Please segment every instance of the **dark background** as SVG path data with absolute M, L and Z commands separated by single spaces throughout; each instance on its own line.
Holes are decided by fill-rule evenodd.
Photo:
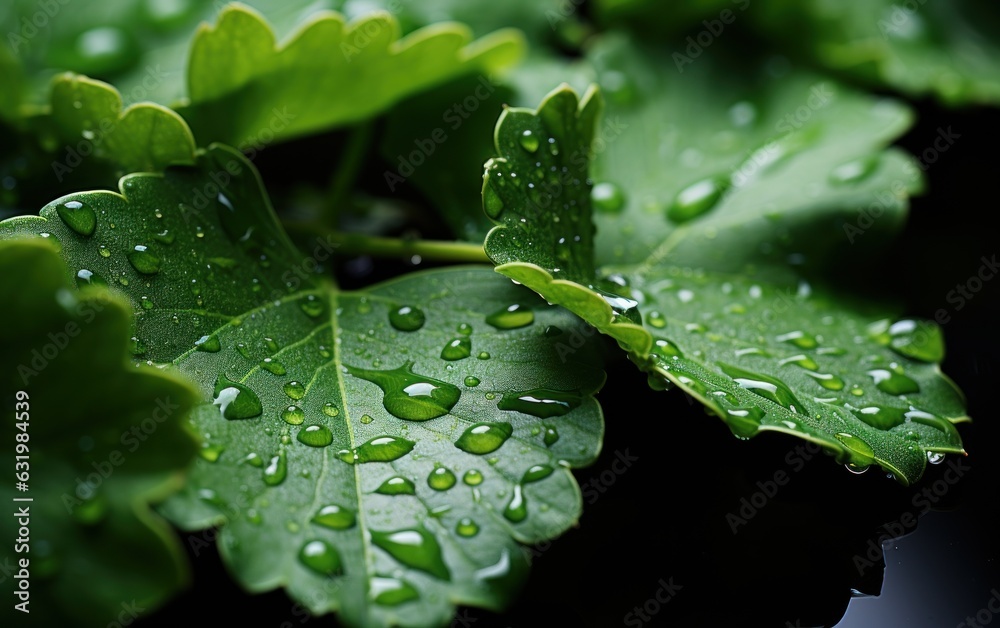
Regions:
M 735 439 L 720 420 L 707 415 L 680 392 L 653 392 L 614 347 L 608 349 L 610 379 L 599 396 L 608 416 L 604 451 L 594 465 L 575 474 L 584 490 L 584 512 L 578 526 L 553 543 L 535 547 L 532 574 L 514 605 L 503 614 L 462 608 L 452 626 L 696 626 L 747 625 L 785 627 L 963 626 L 967 617 L 1000 621 L 987 607 L 1000 583 L 1000 538 L 995 534 L 1000 436 L 989 395 L 997 389 L 1000 280 L 988 281 L 960 311 L 946 299 L 949 292 L 975 274 L 985 258 L 1000 253 L 990 181 L 997 179 L 1000 119 L 993 109 L 949 110 L 929 101 L 916 103 L 918 123 L 898 144 L 917 155 L 930 146 L 942 127 L 961 136 L 927 170 L 929 193 L 914 200 L 908 228 L 878 262 L 845 260 L 835 275 L 852 289 L 879 298 L 898 297 L 906 315 L 932 318 L 938 309 L 947 309 L 952 319 L 943 326 L 948 352 L 943 369 L 966 393 L 974 423 L 959 426 L 968 451 L 960 481 L 951 485 L 942 480 L 953 457 L 929 469 L 918 485 L 906 489 L 875 469 L 857 477 L 820 453 L 797 471 L 787 458 L 802 441 L 769 433 L 745 442 Z M 160 611 L 135 623 L 141 628 L 222 622 L 277 627 L 336 625 L 334 616 L 308 618 L 280 591 L 250 597 L 232 581 L 214 550 L 192 555 L 193 586 Z M 783 469 L 790 480 L 734 535 L 726 517 Z M 290 153 L 311 148 L 295 143 L 266 151 L 257 163 L 266 179 L 280 172 Z M 620 476 L 611 471 L 617 451 L 639 458 Z M 668 603 L 651 602 L 663 583 L 681 586 Z M 901 537 L 879 542 L 912 517 L 918 522 Z M 329 153 L 336 135 L 308 140 Z M 404 270 L 404 265 L 379 262 L 380 275 Z M 347 269 L 368 269 L 367 263 L 353 262 Z M 655 614 L 629 615 L 644 606 Z M 379 278 L 370 275 L 354 279 L 363 284 Z

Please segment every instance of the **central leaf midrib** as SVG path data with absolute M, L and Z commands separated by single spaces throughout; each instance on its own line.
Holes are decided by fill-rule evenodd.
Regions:
M 337 382 L 349 437 L 351 451 L 358 447 L 352 422 L 350 406 L 344 382 L 343 370 L 338 367 L 344 366 L 341 360 L 341 343 L 339 339 L 340 328 L 338 311 L 339 307 L 338 291 L 331 286 L 326 290 L 328 297 L 328 302 L 333 349 L 333 353 L 328 364 L 333 364 L 339 371 L 335 378 Z M 374 566 L 367 528 L 365 521 L 360 473 L 360 464 L 354 463 L 353 468 L 357 507 L 356 515 L 359 534 L 361 538 L 363 558 L 365 566 L 365 576 L 363 586 L 364 606 L 368 605 L 368 597 L 370 589 L 371 578 L 374 573 Z M 327 460 L 332 454 L 329 447 L 324 450 L 324 471 L 326 467 Z M 317 492 L 321 483 L 317 481 Z

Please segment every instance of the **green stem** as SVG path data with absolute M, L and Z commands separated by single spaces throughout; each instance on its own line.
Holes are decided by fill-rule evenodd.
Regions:
M 350 255 L 370 255 L 375 257 L 396 258 L 411 258 L 416 255 L 427 261 L 471 263 L 491 263 L 481 245 L 452 241 L 416 240 L 372 236 L 328 230 L 315 224 L 303 223 L 285 225 L 288 231 L 322 236 L 340 253 Z
M 321 219 L 322 223 L 329 226 L 336 226 L 338 214 L 347 200 L 364 160 L 371 138 L 374 124 L 371 120 L 360 124 L 351 131 L 337 167 L 335 174 L 332 178 L 323 203 Z

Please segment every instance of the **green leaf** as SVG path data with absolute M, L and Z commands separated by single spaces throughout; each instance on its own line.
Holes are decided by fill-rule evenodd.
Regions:
M 124 300 L 100 289 L 69 292 L 65 266 L 50 243 L 37 240 L 0 243 L 0 294 L 6 303 L 17 303 L 6 311 L 0 337 L 3 365 L 0 393 L 9 415 L 0 428 L 6 446 L 1 457 L 5 468 L 25 473 L 26 492 L 15 491 L 15 477 L 3 483 L 0 495 L 12 511 L 1 520 L 0 531 L 11 543 L 2 554 L 10 579 L 25 559 L 30 577 L 30 619 L 44 625 L 102 626 L 121 612 L 122 601 L 148 609 L 158 605 L 187 581 L 187 567 L 181 547 L 166 522 L 152 513 L 148 504 L 161 500 L 181 486 L 181 473 L 195 456 L 196 444 L 180 420 L 197 401 L 197 391 L 175 375 L 128 364 L 125 353 L 131 317 Z M 21 507 L 29 508 L 27 545 L 15 544 L 21 522 L 12 515 Z M 15 449 L 16 442 L 27 446 L 23 452 Z M 22 600 L 7 599 L 10 606 Z
M 592 89 L 579 102 L 574 91 L 561 87 L 544 100 L 537 110 L 509 109 L 500 117 L 496 132 L 497 157 L 487 162 L 483 193 L 484 210 L 498 225 L 488 235 L 484 246 L 499 272 L 533 289 L 551 303 L 562 305 L 616 340 L 642 369 L 654 373 L 657 386 L 668 380 L 701 400 L 710 411 L 721 416 L 738 436 L 748 437 L 764 430 L 781 431 L 817 442 L 841 461 L 861 470 L 877 463 L 906 485 L 920 477 L 930 455 L 947 452 L 964 453 L 952 422 L 965 420 L 961 395 L 940 372 L 937 364 L 943 356 L 939 334 L 930 323 L 876 321 L 843 301 L 817 295 L 806 283 L 792 289 L 768 275 L 735 274 L 677 264 L 675 251 L 683 251 L 684 240 L 699 231 L 677 229 L 644 261 L 595 269 L 592 206 L 587 156 L 595 153 L 594 126 L 600 106 L 600 95 Z M 745 215 L 733 212 L 727 221 L 735 230 Z M 760 242 L 751 236 L 743 245 L 752 249 Z M 662 172 L 656 159 L 649 161 L 653 171 Z M 808 214 L 811 206 L 796 210 Z
M 849 74 L 876 84 L 888 86 L 911 96 L 934 95 L 948 105 L 976 103 L 1000 105 L 1000 46 L 996 43 L 1000 28 L 1000 14 L 995 5 L 966 0 L 944 3 L 897 3 L 890 0 L 853 0 L 837 3 L 835 8 L 823 1 L 768 0 L 750 11 L 764 35 L 773 41 L 783 41 L 796 52 L 808 55 L 825 68 Z
M 620 36 L 611 36 L 595 47 L 590 56 L 599 82 L 608 88 L 608 110 L 595 151 L 593 178 L 612 199 L 596 205 L 597 259 L 600 264 L 640 262 L 661 246 L 658 256 L 669 253 L 675 264 L 739 271 L 749 262 L 783 264 L 790 254 L 815 264 L 847 254 L 857 257 L 901 228 L 908 208 L 908 195 L 922 189 L 922 175 L 909 156 L 887 146 L 909 128 L 914 117 L 907 107 L 895 101 L 863 95 L 826 78 L 718 50 L 680 67 L 662 51 L 637 46 Z
M 491 72 L 517 61 L 523 45 L 516 31 L 500 31 L 472 43 L 469 29 L 457 24 L 436 24 L 399 39 L 399 24 L 392 15 L 376 13 L 348 25 L 338 13 L 321 14 L 306 22 L 288 42 L 278 46 L 274 33 L 261 16 L 245 7 L 233 5 L 223 10 L 216 25 L 200 29 L 193 42 L 188 70 L 188 96 L 191 104 L 182 111 L 201 143 L 221 141 L 240 146 L 285 139 L 366 119 L 384 110 L 406 96 L 467 72 Z
M 87 159 L 91 155 L 108 161 L 120 172 L 148 171 L 157 172 L 172 164 L 194 164 L 195 142 L 190 130 L 184 120 L 171 109 L 151 103 L 134 104 L 124 109 L 120 93 L 111 85 L 82 76 L 67 74 L 58 77 L 53 81 L 51 97 L 51 123 L 60 141 L 72 147 L 81 142 L 92 147 L 92 153 L 80 156 Z
M 184 492 L 163 508 L 170 519 L 188 529 L 223 523 L 221 551 L 236 578 L 250 591 L 283 587 L 316 614 L 336 610 L 352 625 L 431 625 L 447 623 L 455 603 L 502 608 L 526 574 L 527 562 L 516 541 L 529 543 L 556 536 L 577 521 L 581 494 L 568 468 L 592 462 L 600 447 L 604 421 L 594 395 L 603 382 L 595 345 L 577 319 L 482 267 L 416 273 L 354 293 L 337 290 L 312 271 L 331 254 L 327 242 L 319 238 L 306 258 L 287 242 L 251 165 L 236 150 L 214 146 L 200 156 L 198 168 L 170 168 L 162 175 L 136 174 L 122 179 L 121 194 L 95 192 L 62 198 L 42 210 L 42 216 L 0 222 L 0 233 L 25 235 L 47 232 L 59 240 L 72 272 L 83 269 L 120 288 L 136 312 L 137 359 L 170 366 L 197 381 L 203 400 L 191 419 L 207 445 Z

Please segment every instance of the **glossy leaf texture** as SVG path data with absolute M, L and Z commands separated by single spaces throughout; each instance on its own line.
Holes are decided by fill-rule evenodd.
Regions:
M 691 64 L 702 54 L 696 39 L 701 32 L 718 36 L 722 31 L 750 33 L 794 58 L 808 59 L 827 70 L 916 97 L 930 94 L 950 106 L 969 104 L 997 104 L 1000 100 L 1000 48 L 995 41 L 1000 30 L 1000 14 L 994 4 L 966 0 L 944 3 L 849 0 L 839 2 L 780 0 L 716 0 L 694 3 L 660 3 L 653 0 L 600 0 L 595 10 L 601 21 L 611 24 L 626 22 L 631 28 L 661 40 L 666 36 L 675 37 L 675 58 Z M 684 35 L 692 36 L 696 43 L 690 44 Z
M 0 297 L 18 306 L 6 312 L 0 334 L 3 365 L 0 389 L 9 413 L 0 430 L 7 444 L 0 458 L 11 473 L 0 492 L 10 511 L 0 524 L 0 530 L 10 541 L 0 553 L 0 560 L 9 567 L 9 593 L 25 590 L 15 583 L 29 582 L 28 600 L 10 595 L 3 616 L 28 618 L 42 625 L 104 626 L 121 612 L 123 600 L 151 610 L 187 582 L 187 566 L 181 546 L 170 526 L 149 508 L 179 488 L 198 448 L 184 421 L 199 395 L 188 382 L 174 374 L 129 364 L 126 350 L 132 317 L 124 300 L 103 289 L 73 290 L 50 236 L 48 242 L 38 239 L 0 243 Z M 27 601 L 25 616 L 13 605 Z M 21 568 L 29 577 L 14 577 Z
M 477 71 L 489 74 L 519 59 L 523 45 L 520 35 L 514 30 L 499 31 L 474 42 L 469 28 L 453 23 L 442 23 L 420 29 L 401 39 L 397 20 L 389 13 L 375 13 L 348 24 L 340 13 L 320 13 L 307 20 L 287 42 L 279 45 L 271 28 L 260 15 L 245 7 L 233 4 L 222 11 L 215 26 L 200 29 L 192 44 L 187 74 L 189 105 L 180 110 L 201 142 L 220 141 L 239 146 L 268 143 L 363 120 L 381 112 L 404 97 L 463 74 Z
M 814 441 L 856 471 L 877 464 L 905 484 L 918 480 L 929 458 L 936 462 L 942 453 L 964 453 L 953 422 L 965 420 L 962 396 L 937 368 L 944 354 L 938 329 L 930 323 L 871 316 L 842 297 L 826 297 L 805 283 L 788 282 L 792 271 L 763 262 L 754 271 L 752 250 L 769 241 L 763 232 L 745 228 L 743 246 L 722 259 L 744 262 L 741 274 L 730 273 L 712 254 L 708 229 L 739 229 L 741 222 L 754 223 L 755 213 L 715 201 L 683 221 L 673 221 L 669 212 L 658 214 L 665 243 L 627 263 L 595 267 L 594 207 L 606 201 L 588 177 L 588 156 L 596 152 L 594 125 L 602 100 L 594 89 L 580 99 L 566 86 L 553 92 L 535 110 L 509 109 L 501 116 L 496 133 L 497 156 L 485 164 L 483 209 L 498 225 L 486 236 L 485 249 L 501 273 L 535 290 L 550 303 L 560 304 L 618 341 L 641 368 L 654 374 L 659 386 L 675 384 L 702 401 L 710 411 L 721 416 L 739 437 L 749 437 L 763 430 L 781 431 Z M 803 223 L 818 212 L 814 202 L 784 210 Z M 702 250 L 680 255 L 688 239 L 694 239 Z M 649 160 L 646 166 L 660 172 L 659 160 Z M 619 217 L 627 225 L 628 213 Z
M 199 155 L 198 166 L 170 168 L 163 175 L 135 174 L 122 179 L 121 193 L 95 192 L 64 197 L 44 208 L 41 217 L 20 217 L 0 224 L 5 237 L 46 233 L 59 242 L 77 285 L 106 282 L 125 295 L 136 314 L 134 359 L 185 374 L 197 383 L 203 401 L 192 414 L 192 425 L 205 443 L 184 492 L 161 510 L 185 530 L 222 524 L 220 550 L 236 578 L 250 591 L 282 587 L 316 614 L 335 610 L 351 625 L 434 625 L 448 622 L 456 604 L 503 608 L 523 580 L 528 565 L 519 545 L 557 536 L 575 522 L 581 509 L 580 492 L 568 468 L 590 463 L 599 452 L 604 422 L 594 394 L 604 382 L 596 346 L 579 320 L 482 267 L 419 272 L 362 291 L 342 292 L 315 273 L 333 248 L 320 238 L 306 256 L 293 248 L 279 226 L 253 167 L 234 149 L 216 146 Z

